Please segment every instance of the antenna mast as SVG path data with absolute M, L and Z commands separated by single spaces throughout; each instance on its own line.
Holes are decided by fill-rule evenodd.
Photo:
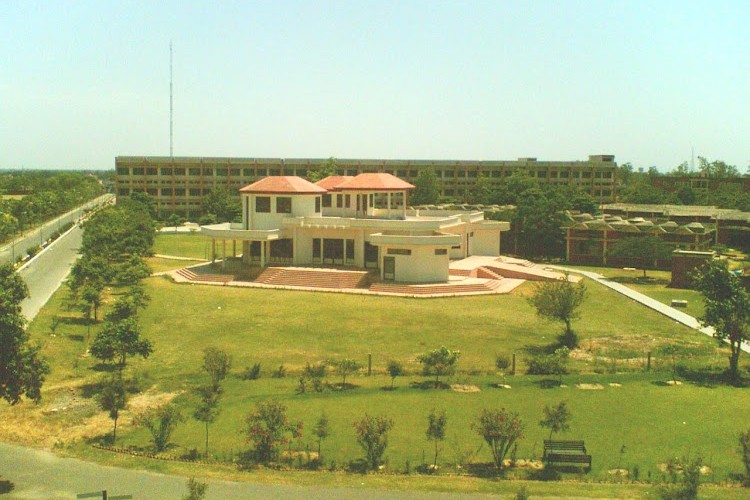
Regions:
M 170 108 L 170 158 L 174 157 L 173 156 L 173 77 L 172 54 L 173 54 L 172 47 L 172 41 L 169 46 L 170 50 L 170 82 L 169 86 L 170 92 L 170 102 L 169 100 Z

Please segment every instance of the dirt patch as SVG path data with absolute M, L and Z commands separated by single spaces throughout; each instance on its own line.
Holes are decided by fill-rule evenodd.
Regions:
M 521 469 L 525 469 L 540 470 L 544 469 L 544 463 L 538 460 L 522 459 L 518 459 L 514 462 L 509 459 L 505 459 L 503 462 L 503 467 L 513 467 Z
M 628 477 L 629 473 L 630 472 L 626 469 L 610 469 L 612 470 L 608 470 L 608 474 L 613 476 L 624 477 Z
M 464 384 L 451 384 L 450 387 L 454 392 L 465 393 L 474 393 L 481 392 L 481 390 L 478 386 L 474 385 Z
M 581 383 L 576 385 L 577 388 L 583 390 L 603 390 L 604 386 L 600 384 L 593 384 Z
M 290 460 L 288 459 L 297 460 L 301 458 L 304 461 L 311 461 L 316 460 L 320 457 L 317 452 L 295 451 L 291 451 L 285 450 L 280 453 L 282 459 Z
M 47 395 L 48 400 L 38 405 L 25 401 L 15 406 L 3 409 L 0 415 L 3 424 L 0 428 L 0 440 L 49 449 L 69 443 L 92 438 L 111 432 L 113 424 L 107 413 L 100 410 L 96 399 L 83 397 L 78 390 L 71 387 Z M 128 408 L 122 412 L 118 424 L 118 429 L 131 427 L 133 416 L 148 408 L 163 405 L 174 399 L 180 393 L 161 393 L 152 388 L 144 393 L 133 396 L 128 403 Z
M 710 466 L 704 465 L 699 468 L 699 473 L 702 475 L 707 475 L 712 473 L 713 471 Z M 666 473 L 669 469 L 669 465 L 666 463 L 660 463 L 656 466 L 661 472 Z M 675 469 L 678 474 L 681 474 L 683 469 L 682 465 L 676 464 Z

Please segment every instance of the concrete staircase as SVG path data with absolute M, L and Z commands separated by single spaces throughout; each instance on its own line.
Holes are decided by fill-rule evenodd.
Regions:
M 271 285 L 289 286 L 309 288 L 330 288 L 341 289 L 366 288 L 369 283 L 368 273 L 364 271 L 344 271 L 324 269 L 287 268 L 283 267 L 268 267 L 253 282 Z
M 204 273 L 196 273 L 187 268 L 183 268 L 176 271 L 176 273 L 186 280 L 193 282 L 225 283 L 232 282 L 235 276 L 231 275 Z

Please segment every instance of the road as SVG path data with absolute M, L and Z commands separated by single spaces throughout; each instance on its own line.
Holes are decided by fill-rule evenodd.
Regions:
M 61 458 L 49 452 L 10 445 L 0 443 L 0 450 L 2 479 L 12 481 L 14 488 L 6 498 L 27 499 L 74 499 L 78 493 L 87 493 L 106 489 L 109 495 L 132 495 L 134 499 L 180 499 L 187 491 L 185 477 L 175 476 L 103 466 L 71 458 Z M 199 481 L 209 483 L 206 499 L 322 499 L 337 498 L 380 499 L 431 498 L 459 498 L 454 494 L 399 492 L 390 492 L 367 489 L 368 476 L 361 476 L 362 488 L 328 488 L 287 485 L 273 485 L 223 481 L 197 478 Z M 482 495 L 460 495 L 474 499 L 482 498 Z
M 28 231 L 11 243 L 7 243 L 0 247 L 0 263 L 4 263 L 11 262 L 16 259 L 21 255 L 25 255 L 27 249 L 34 246 L 38 246 L 49 237 L 53 233 L 69 222 L 74 222 L 80 218 L 84 210 L 113 199 L 113 195 L 109 194 L 104 195 L 44 224 L 40 227 Z
M 30 321 L 34 318 L 67 276 L 72 265 L 78 257 L 78 249 L 80 245 L 82 236 L 82 229 L 76 225 L 28 263 L 18 272 L 24 280 L 29 288 L 30 296 L 22 302 L 22 310 L 25 317 Z

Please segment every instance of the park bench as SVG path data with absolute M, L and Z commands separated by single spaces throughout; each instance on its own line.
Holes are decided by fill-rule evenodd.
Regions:
M 676 308 L 679 307 L 685 308 L 689 305 L 687 300 L 676 299 L 672 299 L 671 302 L 671 306 Z
M 592 462 L 592 457 L 587 453 L 584 441 L 562 441 L 544 440 L 544 459 L 547 464 L 552 465 L 567 465 L 580 466 L 585 465 L 590 471 Z

